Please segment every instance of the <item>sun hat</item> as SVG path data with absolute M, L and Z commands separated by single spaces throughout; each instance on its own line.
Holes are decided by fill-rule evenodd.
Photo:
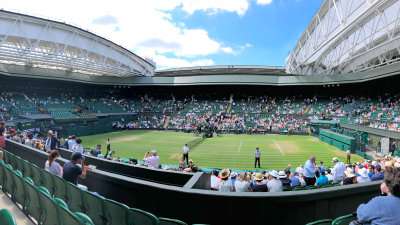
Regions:
M 346 176 L 346 177 L 350 178 L 355 177 L 355 175 L 353 169 L 349 168 L 347 168 L 345 172 L 344 172 Z
M 284 171 L 279 171 L 278 177 L 281 178 L 279 179 L 286 178 L 287 177 Z
M 254 176 L 254 180 L 260 181 L 264 179 L 264 176 L 260 173 L 256 173 L 255 178 Z
M 232 172 L 230 176 L 232 177 L 230 178 L 233 178 L 237 176 L 237 173 L 236 172 Z
M 335 156 L 332 160 L 332 162 L 338 162 L 338 158 L 336 157 Z
M 52 132 L 54 131 L 50 130 L 49 129 L 48 134 L 52 134 L 51 135 L 54 133 Z
M 360 176 L 364 178 L 369 177 L 368 174 L 368 170 L 365 168 L 360 169 L 358 172 L 360 175 Z
M 227 169 L 223 169 L 219 174 L 220 179 L 221 178 L 225 178 L 229 177 L 230 173 L 231 172 Z
M 274 170 L 270 172 L 270 176 L 274 176 L 272 177 L 278 178 L 279 176 L 278 172 Z

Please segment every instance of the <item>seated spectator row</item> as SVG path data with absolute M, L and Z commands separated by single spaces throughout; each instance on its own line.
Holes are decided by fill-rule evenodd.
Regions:
M 94 224 L 97 225 L 134 225 L 138 224 L 143 225 L 150 224 L 154 225 L 159 224 L 187 224 L 182 221 L 160 217 L 160 219 L 148 212 L 139 209 L 131 208 L 121 203 L 108 199 L 103 198 L 96 193 L 83 190 L 59 177 L 48 172 L 9 152 L 2 150 L 5 154 L 5 163 L 0 160 L 0 180 L 3 191 L 11 195 L 11 199 L 18 204 L 24 213 L 36 220 L 37 224 L 86 225 Z

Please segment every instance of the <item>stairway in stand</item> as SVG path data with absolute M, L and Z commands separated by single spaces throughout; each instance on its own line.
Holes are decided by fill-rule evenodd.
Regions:
M 167 128 L 168 125 L 170 120 L 170 116 L 167 116 L 163 126 L 164 129 Z

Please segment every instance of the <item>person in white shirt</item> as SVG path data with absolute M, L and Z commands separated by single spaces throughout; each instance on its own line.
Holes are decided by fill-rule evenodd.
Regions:
M 151 168 L 158 168 L 159 164 L 159 157 L 157 156 L 157 152 L 156 150 L 152 150 L 151 153 L 152 155 L 151 157 L 147 157 L 150 153 L 150 152 L 147 152 L 144 157 L 143 160 L 143 161 L 148 163 L 148 167 Z
M 300 166 L 296 168 L 295 172 L 298 174 L 303 174 L 303 169 L 304 171 L 302 163 Z
M 189 157 L 188 156 L 189 148 L 187 144 L 185 144 L 183 148 L 183 160 L 187 159 L 186 160 L 186 163 L 189 164 L 189 158 L 188 160 Z
M 357 177 L 357 183 L 362 183 L 371 181 L 368 175 L 368 170 L 365 168 L 361 168 L 363 169 L 359 169 L 358 172 L 360 175 L 361 176 Z
M 333 182 L 336 183 L 340 183 L 343 179 L 344 173 L 346 170 L 346 168 L 343 162 L 339 162 L 337 157 L 334 157 L 332 160 L 332 161 L 335 165 L 333 169 Z
M 327 172 L 326 177 L 327 175 L 328 181 L 334 180 L 333 179 L 333 175 L 331 173 L 331 169 L 328 168 L 326 171 Z
M 218 172 L 217 170 L 213 170 L 211 174 L 210 188 L 216 190 L 214 189 L 216 185 L 219 180 L 218 176 Z
M 82 139 L 81 138 L 77 138 L 76 140 L 76 144 L 73 145 L 71 149 L 72 151 L 72 153 L 79 152 L 82 154 L 84 154 L 84 147 L 80 144 L 82 143 Z

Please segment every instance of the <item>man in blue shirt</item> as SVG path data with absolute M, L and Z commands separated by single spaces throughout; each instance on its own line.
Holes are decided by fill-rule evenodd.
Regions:
M 381 167 L 378 163 L 375 167 L 375 174 L 371 177 L 371 181 L 382 180 L 384 179 L 384 175 L 385 174 L 381 173 Z
M 297 177 L 295 172 L 291 172 L 289 176 L 291 180 L 291 186 L 296 186 L 300 185 L 300 181 L 298 175 Z
M 374 165 L 370 165 L 369 168 L 369 173 L 368 174 L 369 178 L 373 178 L 371 177 L 376 173 L 374 172 L 375 168 Z
M 324 185 L 328 183 L 328 179 L 325 175 L 325 171 L 321 171 L 323 172 L 320 172 L 320 176 L 317 180 L 315 186 L 319 186 Z
M 261 151 L 260 153 L 258 146 L 256 149 L 256 152 L 254 153 L 255 157 L 255 165 L 254 167 L 255 169 L 258 161 L 258 166 L 260 169 L 260 161 Z
M 306 183 L 307 187 L 309 185 L 313 186 L 314 185 L 316 181 L 315 174 L 316 173 L 315 168 L 315 163 L 316 157 L 314 156 L 312 156 L 309 158 L 310 159 L 306 161 L 303 172 L 304 179 Z

